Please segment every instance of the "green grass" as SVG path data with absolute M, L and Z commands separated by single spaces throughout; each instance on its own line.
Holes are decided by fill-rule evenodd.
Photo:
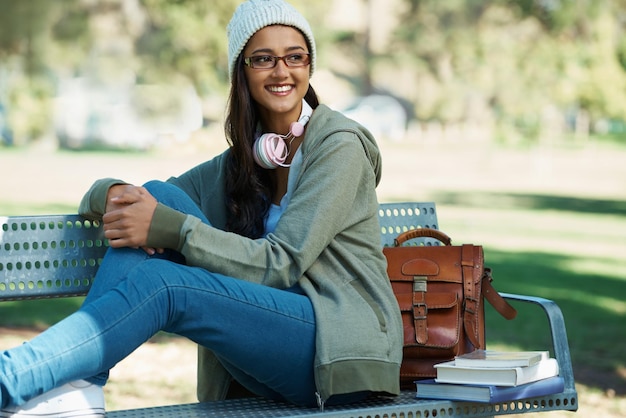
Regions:
M 7 327 L 44 329 L 66 317 L 79 308 L 83 298 L 76 297 L 70 298 L 40 300 L 4 302 L 0 304 L 0 326 Z
M 6 202 L 2 202 L 0 205 L 0 213 L 4 216 L 39 215 L 54 214 L 67 214 L 76 213 L 77 208 L 77 204 L 52 203 L 34 204 L 26 205 L 18 203 Z
M 550 254 L 525 252 L 514 254 L 487 249 L 489 257 L 488 263 L 498 273 L 495 285 L 499 291 L 537 296 L 553 300 L 558 304 L 563 312 L 568 328 L 568 334 L 574 364 L 581 364 L 593 358 L 594 367 L 610 372 L 616 371 L 625 364 L 626 356 L 622 344 L 616 344 L 615 338 L 623 337 L 626 292 L 626 282 L 615 275 L 593 274 L 576 271 L 568 268 L 571 257 Z M 501 320 L 490 329 L 493 339 L 499 343 L 532 346 L 538 349 L 546 345 L 545 333 L 539 332 L 543 327 L 536 314 L 526 307 L 513 327 Z M 616 270 L 620 263 L 615 262 L 616 272 L 624 270 Z M 526 316 L 527 310 L 531 316 Z
M 442 205 L 439 211 L 440 228 L 453 237 L 453 243 L 470 242 L 485 245 L 485 264 L 493 269 L 494 287 L 502 292 L 536 296 L 552 300 L 558 304 L 564 314 L 576 382 L 604 390 L 614 389 L 618 395 L 626 394 L 624 374 L 626 367 L 626 335 L 624 328 L 626 311 L 626 202 L 611 201 L 604 204 L 579 199 L 577 204 L 560 209 L 550 205 L 543 206 L 539 203 L 525 205 L 514 199 L 506 204 L 494 204 L 494 199 L 490 199 L 491 207 L 466 203 L 461 206 Z M 551 346 L 551 339 L 545 313 L 535 305 L 517 303 L 518 319 L 506 321 L 488 306 L 488 345 L 494 347 L 540 350 Z

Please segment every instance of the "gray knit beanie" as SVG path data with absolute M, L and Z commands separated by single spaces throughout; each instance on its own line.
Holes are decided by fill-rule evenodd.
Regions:
M 229 74 L 232 79 L 235 68 L 235 63 L 251 37 L 259 30 L 267 26 L 279 24 L 294 27 L 302 32 L 308 44 L 311 59 L 310 70 L 310 75 L 314 73 L 316 53 L 315 42 L 312 31 L 307 21 L 294 7 L 282 0 L 247 0 L 238 7 L 227 27 L 229 63 Z

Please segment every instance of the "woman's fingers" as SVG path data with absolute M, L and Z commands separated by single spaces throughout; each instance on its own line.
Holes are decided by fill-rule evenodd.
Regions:
M 112 202 L 117 205 L 119 202 L 119 208 L 106 213 L 103 217 L 103 224 L 105 236 L 113 247 L 144 247 L 147 241 L 148 234 L 153 215 L 158 201 L 143 188 L 134 188 L 116 197 L 112 198 Z

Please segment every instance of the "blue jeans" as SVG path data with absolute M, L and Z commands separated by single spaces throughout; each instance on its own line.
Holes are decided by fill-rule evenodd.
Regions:
M 315 405 L 314 363 L 315 345 L 315 316 L 309 299 L 296 289 L 280 290 L 213 273 L 204 269 L 185 265 L 181 255 L 170 251 L 165 254 L 150 257 L 142 250 L 124 248 L 108 250 L 83 306 L 76 312 L 23 345 L 0 353 L 0 405 L 21 404 L 30 398 L 70 381 L 82 378 L 104 386 L 108 377 L 108 370 L 160 330 L 181 335 L 212 350 L 231 374 L 245 387 L 258 395 L 302 405 Z M 160 202 L 208 222 L 206 218 L 186 194 L 174 186 L 160 182 L 150 182 L 145 186 Z M 164 364 L 165 369 L 177 366 L 173 364 Z

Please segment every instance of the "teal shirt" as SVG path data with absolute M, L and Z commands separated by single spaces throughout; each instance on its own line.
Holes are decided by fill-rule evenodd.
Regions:
M 280 205 L 273 204 L 270 206 L 268 214 L 265 221 L 265 225 L 264 238 L 270 233 L 274 232 L 277 224 L 281 216 L 284 212 L 288 204 L 291 197 L 292 181 L 294 179 L 299 175 L 302 158 L 302 154 L 300 149 L 298 149 L 292 160 L 289 173 L 287 193 L 281 199 Z

